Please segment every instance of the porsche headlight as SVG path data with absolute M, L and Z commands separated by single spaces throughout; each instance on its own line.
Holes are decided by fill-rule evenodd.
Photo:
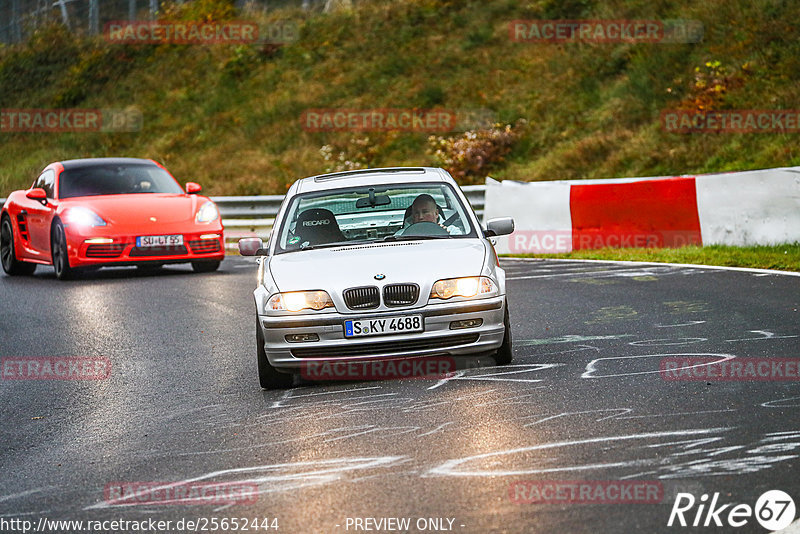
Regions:
M 278 311 L 289 311 L 296 312 L 304 309 L 321 310 L 330 307 L 334 307 L 332 300 L 326 291 L 319 290 L 317 291 L 306 291 L 279 293 L 272 296 L 267 303 L 267 310 Z
M 206 201 L 198 211 L 196 217 L 196 222 L 201 223 L 206 223 L 211 222 L 219 218 L 219 212 L 217 206 L 211 201 Z
M 491 278 L 485 277 L 467 277 L 463 278 L 459 278 L 440 280 L 433 285 L 429 298 L 446 300 L 454 297 L 462 297 L 469 298 L 492 293 L 496 291 L 496 285 Z
M 67 210 L 63 218 L 65 223 L 80 226 L 93 227 L 102 226 L 106 226 L 107 223 L 98 215 L 93 211 L 87 208 L 81 207 L 72 207 Z

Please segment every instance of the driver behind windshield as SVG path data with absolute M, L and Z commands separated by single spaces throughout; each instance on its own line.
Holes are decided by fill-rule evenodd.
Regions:
M 421 194 L 415 198 L 412 204 L 409 224 L 414 224 L 428 222 L 437 224 L 446 230 L 449 235 L 463 235 L 461 229 L 454 225 L 445 227 L 443 224 L 444 220 L 441 216 L 440 211 L 433 197 L 428 194 Z

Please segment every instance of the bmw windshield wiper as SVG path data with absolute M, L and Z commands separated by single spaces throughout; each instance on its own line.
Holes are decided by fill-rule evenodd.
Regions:
M 315 249 L 328 248 L 340 246 L 345 246 L 353 244 L 357 244 L 360 242 L 344 241 L 337 241 L 339 242 L 323 243 L 312 245 L 302 246 L 298 250 L 310 250 Z
M 416 240 L 420 240 L 443 239 L 450 238 L 453 236 L 447 235 L 441 235 L 437 236 L 427 235 L 411 235 L 407 236 L 388 236 L 384 238 L 384 241 L 397 241 Z

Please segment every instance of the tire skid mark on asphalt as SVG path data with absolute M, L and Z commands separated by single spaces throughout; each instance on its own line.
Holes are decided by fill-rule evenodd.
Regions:
M 662 339 L 642 340 L 630 342 L 627 344 L 634 346 L 642 346 L 646 347 L 655 346 L 664 346 L 687 345 L 707 341 L 709 338 L 675 338 L 673 339 Z
M 771 432 L 764 435 L 767 436 L 760 441 L 765 442 L 779 441 L 790 437 L 793 438 L 800 438 L 800 430 L 792 430 L 794 431 Z
M 385 433 L 386 430 L 403 430 L 398 432 L 394 432 L 387 435 L 383 435 L 380 437 L 387 437 L 396 435 L 400 435 L 416 431 L 422 428 L 418 426 L 379 427 L 373 425 L 369 425 L 371 428 L 365 430 L 360 432 L 356 432 L 337 437 L 324 440 L 327 443 L 341 440 L 377 432 Z
M 169 483 L 148 489 L 147 493 L 152 494 L 178 486 L 189 485 L 200 482 L 215 481 L 223 483 L 254 484 L 258 486 L 257 495 L 297 489 L 309 486 L 317 486 L 334 482 L 342 482 L 348 474 L 361 472 L 371 469 L 386 469 L 398 466 L 409 461 L 407 456 L 381 456 L 377 457 L 347 457 L 319 460 L 302 461 L 218 470 L 182 480 Z M 129 507 L 129 504 L 102 501 L 82 508 L 84 511 L 120 507 Z
M 26 516 L 45 516 L 51 513 L 51 510 L 43 510 L 45 511 L 22 512 L 14 512 L 6 514 L 0 514 L 0 518 Z
M 422 428 L 420 427 L 398 427 L 392 426 L 382 427 L 375 425 L 356 425 L 329 429 L 311 434 L 267 442 L 263 440 L 257 444 L 240 447 L 199 451 L 184 452 L 170 455 L 176 457 L 186 457 L 208 455 L 217 455 L 221 453 L 230 453 L 248 451 L 279 445 L 284 445 L 297 442 L 304 442 L 309 439 L 321 439 L 327 437 L 324 442 L 332 442 L 368 434 L 379 434 L 383 438 L 390 437 L 395 435 L 409 433 Z M 331 438 L 327 436 L 345 433 L 344 435 Z
M 375 406 L 368 407 L 360 408 L 355 408 L 345 407 L 335 413 L 329 415 L 316 417 L 317 420 L 325 420 L 339 418 L 350 415 L 355 415 L 365 413 L 369 414 L 375 412 Z M 387 409 L 396 409 L 396 405 L 392 404 L 387 407 Z M 404 400 L 411 400 L 411 398 L 405 398 Z
M 438 401 L 432 400 L 430 401 L 418 401 L 400 409 L 401 413 L 416 413 L 425 410 L 433 409 L 439 406 L 452 404 L 450 400 Z
M 767 330 L 749 330 L 750 333 L 761 334 L 763 335 L 760 337 L 737 339 L 730 339 L 724 341 L 726 342 L 757 341 L 779 339 L 795 338 L 800 337 L 800 335 L 779 335 Z
M 609 340 L 613 340 L 636 336 L 632 334 L 612 334 L 610 335 L 592 335 L 588 336 L 578 335 L 568 335 L 552 338 L 524 339 L 514 341 L 514 346 L 519 347 L 567 343 L 577 343 L 587 341 Z
M 281 403 L 286 400 L 292 400 L 290 399 L 318 396 L 340 394 L 349 393 L 353 391 L 369 390 L 380 389 L 380 386 L 370 386 L 368 387 L 359 388 L 322 392 L 318 392 L 303 394 L 296 394 L 296 391 L 288 390 L 283 393 L 279 401 L 274 401 L 272 407 L 277 408 L 281 407 Z
M 702 324 L 708 322 L 704 320 L 700 320 L 698 321 L 689 321 L 689 322 L 670 325 L 663 325 L 659 324 L 653 325 L 657 328 L 671 328 L 691 326 Z
M 767 408 L 777 408 L 796 407 L 800 407 L 800 396 L 794 396 L 796 397 L 791 397 L 779 399 L 776 399 L 762 403 L 760 406 Z M 777 405 L 780 403 L 784 403 L 790 401 L 797 401 L 792 404 L 787 404 Z
M 688 440 L 650 445 L 646 447 L 653 448 L 680 445 L 683 450 L 670 453 L 667 458 L 667 462 L 662 462 L 656 469 L 634 473 L 624 478 L 638 478 L 649 475 L 657 475 L 661 479 L 670 479 L 703 476 L 727 476 L 739 474 L 749 474 L 771 468 L 773 464 L 800 457 L 796 454 L 792 455 L 776 454 L 800 448 L 800 442 L 793 442 L 778 444 L 758 445 L 773 441 L 769 433 L 755 444 L 722 446 L 708 448 L 703 446 L 719 442 L 724 437 Z M 669 464 L 669 459 L 683 460 L 688 456 L 699 456 L 699 459 L 694 459 L 674 464 Z M 745 451 L 727 459 L 716 459 L 716 457 L 738 451 Z M 791 433 L 780 437 L 778 441 L 800 437 Z
M 512 476 L 571 471 L 586 471 L 642 465 L 645 461 L 641 459 L 579 465 L 557 466 L 545 468 L 487 469 L 474 468 L 470 469 L 460 467 L 471 462 L 476 463 L 486 459 L 510 456 L 514 454 L 576 446 L 619 442 L 640 441 L 670 437 L 704 435 L 726 432 L 736 427 L 718 427 L 703 429 L 691 429 L 595 437 L 540 444 L 478 454 L 461 458 L 447 460 L 426 472 L 432 476 Z M 649 461 L 658 462 L 658 457 Z
M 597 363 L 605 361 L 639 359 L 661 357 L 661 358 L 674 357 L 718 357 L 721 359 L 685 367 L 678 367 L 673 370 L 675 371 L 713 365 L 736 358 L 735 355 L 720 353 L 687 353 L 665 354 L 654 354 L 627 356 L 618 356 L 598 358 L 591 361 L 587 364 L 584 372 L 581 376 L 581 378 L 591 379 L 630 376 L 661 373 L 661 369 L 645 371 L 631 372 L 612 374 L 596 375 L 597 367 Z
M 617 418 L 621 420 L 636 419 L 652 418 L 669 417 L 680 416 L 699 415 L 713 413 L 718 413 L 735 412 L 739 410 L 735 409 L 721 409 L 719 410 L 708 410 L 688 412 L 678 412 L 654 414 L 619 417 Z
M 609 408 L 605 409 L 600 409 L 580 411 L 570 412 L 565 412 L 541 418 L 537 420 L 523 425 L 524 428 L 531 427 L 545 422 L 564 417 L 576 415 L 584 415 L 596 413 L 611 412 L 618 412 L 618 413 L 595 419 L 595 422 L 618 418 L 618 417 L 623 414 L 629 413 L 634 410 L 630 408 Z M 524 420 L 537 417 L 541 417 L 541 414 L 537 414 L 521 418 L 519 419 Z
M 531 393 L 533 394 L 518 395 L 502 398 L 478 404 L 475 405 L 475 407 L 482 407 L 489 406 L 500 403 L 504 406 L 519 405 L 524 405 L 529 403 L 518 401 L 522 399 L 534 397 L 540 398 L 541 396 L 537 393 Z M 539 386 L 529 389 L 540 389 L 545 386 Z
M 465 395 L 459 396 L 451 400 L 454 401 L 462 401 L 472 399 L 476 397 L 488 394 L 497 392 L 499 390 L 493 389 L 486 389 L 488 390 L 483 390 L 475 392 L 471 392 Z
M 536 353 L 537 358 L 538 357 L 552 355 L 557 355 L 566 354 L 588 350 L 593 350 L 596 352 L 600 352 L 600 348 L 589 345 L 578 345 L 578 347 L 574 349 L 570 349 L 561 351 L 550 352 L 544 353 Z
M 432 435 L 436 433 L 438 433 L 442 430 L 447 426 L 453 424 L 452 420 L 447 422 L 445 423 L 440 425 L 436 428 L 428 432 L 418 435 L 417 437 Z
M 489 381 L 536 383 L 543 381 L 545 379 L 519 378 L 499 378 L 508 375 L 515 375 L 543 370 L 566 365 L 561 363 L 549 364 L 536 363 L 534 364 L 527 364 L 505 365 L 498 371 L 475 375 L 464 373 L 462 374 L 456 373 L 451 377 L 440 380 L 435 384 L 427 389 L 431 390 L 450 382 L 460 380 Z M 507 370 L 510 368 L 521 368 L 517 370 Z
M 569 278 L 579 276 L 586 278 L 598 278 L 621 277 L 628 278 L 646 276 L 658 277 L 660 275 L 687 275 L 706 274 L 710 272 L 698 269 L 663 267 L 665 268 L 654 267 L 650 268 L 636 267 L 623 268 L 606 269 L 589 271 L 590 270 L 563 272 L 559 272 L 551 274 L 532 274 L 516 275 L 507 277 L 507 280 L 515 281 L 518 280 L 541 279 Z
M 44 492 L 53 489 L 57 489 L 57 486 L 44 486 L 44 487 L 28 490 L 13 494 L 8 495 L 0 496 L 0 502 L 4 502 L 31 495 Z
M 669 479 L 705 476 L 726 476 L 752 473 L 771 468 L 774 464 L 797 458 L 798 454 L 779 454 L 800 448 L 800 442 L 783 443 L 778 446 L 750 445 L 735 444 L 725 446 L 707 447 L 725 440 L 726 436 L 691 437 L 730 431 L 736 427 L 721 427 L 708 429 L 694 429 L 600 437 L 542 444 L 481 454 L 449 460 L 428 471 L 428 476 L 514 476 L 560 472 L 593 471 L 654 465 L 653 469 L 627 474 L 614 473 L 613 478 L 622 479 L 640 478 L 647 475 L 654 475 L 660 479 Z M 631 460 L 622 459 L 599 463 L 552 465 L 529 467 L 531 459 L 524 459 L 524 467 L 515 466 L 498 468 L 477 466 L 472 468 L 462 466 L 487 461 L 489 466 L 499 465 L 506 466 L 509 462 L 495 459 L 542 450 L 580 447 L 584 451 L 589 444 L 606 444 L 610 442 L 620 442 L 616 449 L 604 447 L 604 456 L 610 460 L 613 453 L 623 454 L 634 449 L 654 449 L 673 448 L 666 456 L 661 452 L 652 457 L 644 458 L 638 454 Z M 648 443 L 636 447 L 636 441 L 674 437 L 689 437 L 685 440 Z M 555 456 L 548 456 L 541 460 L 545 462 L 552 460 Z M 625 445 L 629 440 L 634 440 L 634 444 Z M 798 436 L 783 436 L 788 439 Z
M 220 403 L 207 405 L 205 406 L 190 408 L 179 409 L 158 418 L 157 419 L 165 422 L 170 420 L 187 416 L 193 413 L 200 412 L 207 413 L 211 410 L 223 408 L 226 406 Z

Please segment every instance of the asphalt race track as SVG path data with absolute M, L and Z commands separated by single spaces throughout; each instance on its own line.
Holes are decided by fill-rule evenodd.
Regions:
M 144 275 L 131 268 L 105 270 L 77 281 L 59 283 L 50 268 L 40 268 L 33 277 L 0 277 L 0 357 L 106 357 L 111 363 L 110 377 L 99 380 L 0 380 L 0 520 L 146 520 L 174 521 L 164 532 L 178 532 L 176 521 L 203 518 L 277 519 L 279 533 L 399 531 L 387 518 L 408 518 L 409 532 L 766 532 L 752 516 L 741 528 L 666 526 L 678 493 L 691 493 L 698 503 L 684 515 L 693 522 L 702 496 L 718 494 L 719 503 L 754 505 L 766 490 L 784 490 L 800 506 L 800 382 L 788 364 L 762 379 L 667 379 L 661 367 L 684 357 L 723 362 L 800 357 L 800 277 L 673 266 L 645 266 L 582 262 L 501 260 L 508 274 L 515 361 L 508 367 L 470 366 L 440 379 L 305 384 L 287 392 L 261 391 L 256 378 L 252 291 L 256 282 L 254 260 L 231 256 L 215 274 L 193 274 L 189 267 L 173 266 L 156 275 Z M 133 504 L 108 501 L 108 486 L 150 481 L 163 487 L 183 481 L 207 484 L 237 483 L 258 489 L 247 502 L 202 504 L 170 503 L 154 494 Z M 556 482 L 604 487 L 644 481 L 659 492 L 645 503 L 605 502 L 561 496 L 537 503 L 533 492 Z M 732 506 L 718 516 L 724 522 Z

